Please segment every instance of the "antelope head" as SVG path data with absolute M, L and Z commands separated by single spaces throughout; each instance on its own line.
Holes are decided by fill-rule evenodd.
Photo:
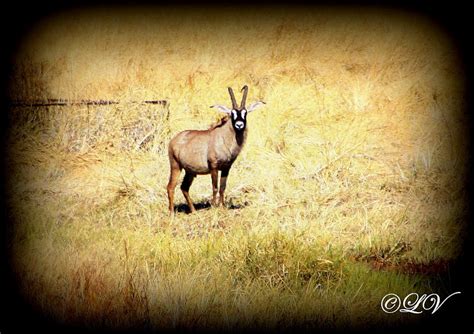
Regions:
M 240 90 L 243 91 L 243 95 L 240 106 L 238 106 L 235 97 L 234 93 L 231 87 L 228 87 L 228 89 L 232 104 L 232 108 L 230 109 L 225 106 L 221 105 L 217 105 L 211 106 L 216 108 L 220 111 L 225 113 L 229 115 L 231 119 L 233 128 L 236 132 L 240 132 L 245 130 L 246 126 L 247 114 L 258 108 L 258 107 L 266 103 L 262 101 L 255 102 L 246 107 L 246 101 L 248 90 L 248 86 L 246 85 Z

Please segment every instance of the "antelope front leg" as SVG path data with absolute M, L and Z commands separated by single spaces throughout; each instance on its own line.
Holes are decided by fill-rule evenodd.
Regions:
M 212 169 L 211 172 L 212 184 L 213 196 L 211 204 L 214 206 L 217 206 L 217 202 L 216 198 L 218 187 L 218 170 L 216 169 Z
M 224 201 L 225 199 L 224 194 L 226 187 L 226 183 L 228 175 L 230 169 L 223 169 L 221 173 L 220 184 L 219 191 L 219 195 L 220 205 L 224 206 Z

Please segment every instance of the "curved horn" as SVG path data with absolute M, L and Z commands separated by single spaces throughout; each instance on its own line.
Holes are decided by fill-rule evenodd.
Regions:
M 242 99 L 240 109 L 245 108 L 246 101 L 248 90 L 248 86 L 246 85 L 240 90 L 243 91 L 244 91 Z
M 237 104 L 233 91 L 231 87 L 228 87 L 229 94 L 231 98 L 232 102 L 232 107 L 233 109 L 237 109 Z

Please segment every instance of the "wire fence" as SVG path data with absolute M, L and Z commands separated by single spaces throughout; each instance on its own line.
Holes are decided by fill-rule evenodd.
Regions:
M 61 99 L 48 99 L 44 100 L 16 100 L 10 101 L 9 105 L 12 107 L 32 107 L 63 106 L 86 105 L 108 105 L 119 104 L 122 102 L 115 100 L 102 100 L 104 99 L 94 100 L 83 99 L 79 100 Z M 161 105 L 167 107 L 169 103 L 167 100 L 145 100 L 143 101 L 127 101 L 127 103 L 135 103 L 154 104 Z
M 167 100 L 122 101 L 116 100 L 93 100 L 83 99 L 79 100 L 65 99 L 45 99 L 41 100 L 10 100 L 9 124 L 11 134 L 17 134 L 18 138 L 29 137 L 36 133 L 38 139 L 50 146 L 55 144 L 63 149 L 71 151 L 83 151 L 90 148 L 107 147 L 112 147 L 124 150 L 150 150 L 156 152 L 164 149 L 164 143 L 169 139 L 170 129 L 169 119 L 170 115 L 169 104 Z

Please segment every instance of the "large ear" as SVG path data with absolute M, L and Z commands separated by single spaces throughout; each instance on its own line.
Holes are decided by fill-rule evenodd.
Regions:
M 251 104 L 250 105 L 248 108 L 246 108 L 248 112 L 250 112 L 256 109 L 262 105 L 266 104 L 266 103 L 262 101 L 257 101 L 259 102 L 255 102 Z
M 225 113 L 229 115 L 231 114 L 231 109 L 228 108 L 222 105 L 214 105 L 210 107 L 212 108 L 216 108 L 221 112 Z

